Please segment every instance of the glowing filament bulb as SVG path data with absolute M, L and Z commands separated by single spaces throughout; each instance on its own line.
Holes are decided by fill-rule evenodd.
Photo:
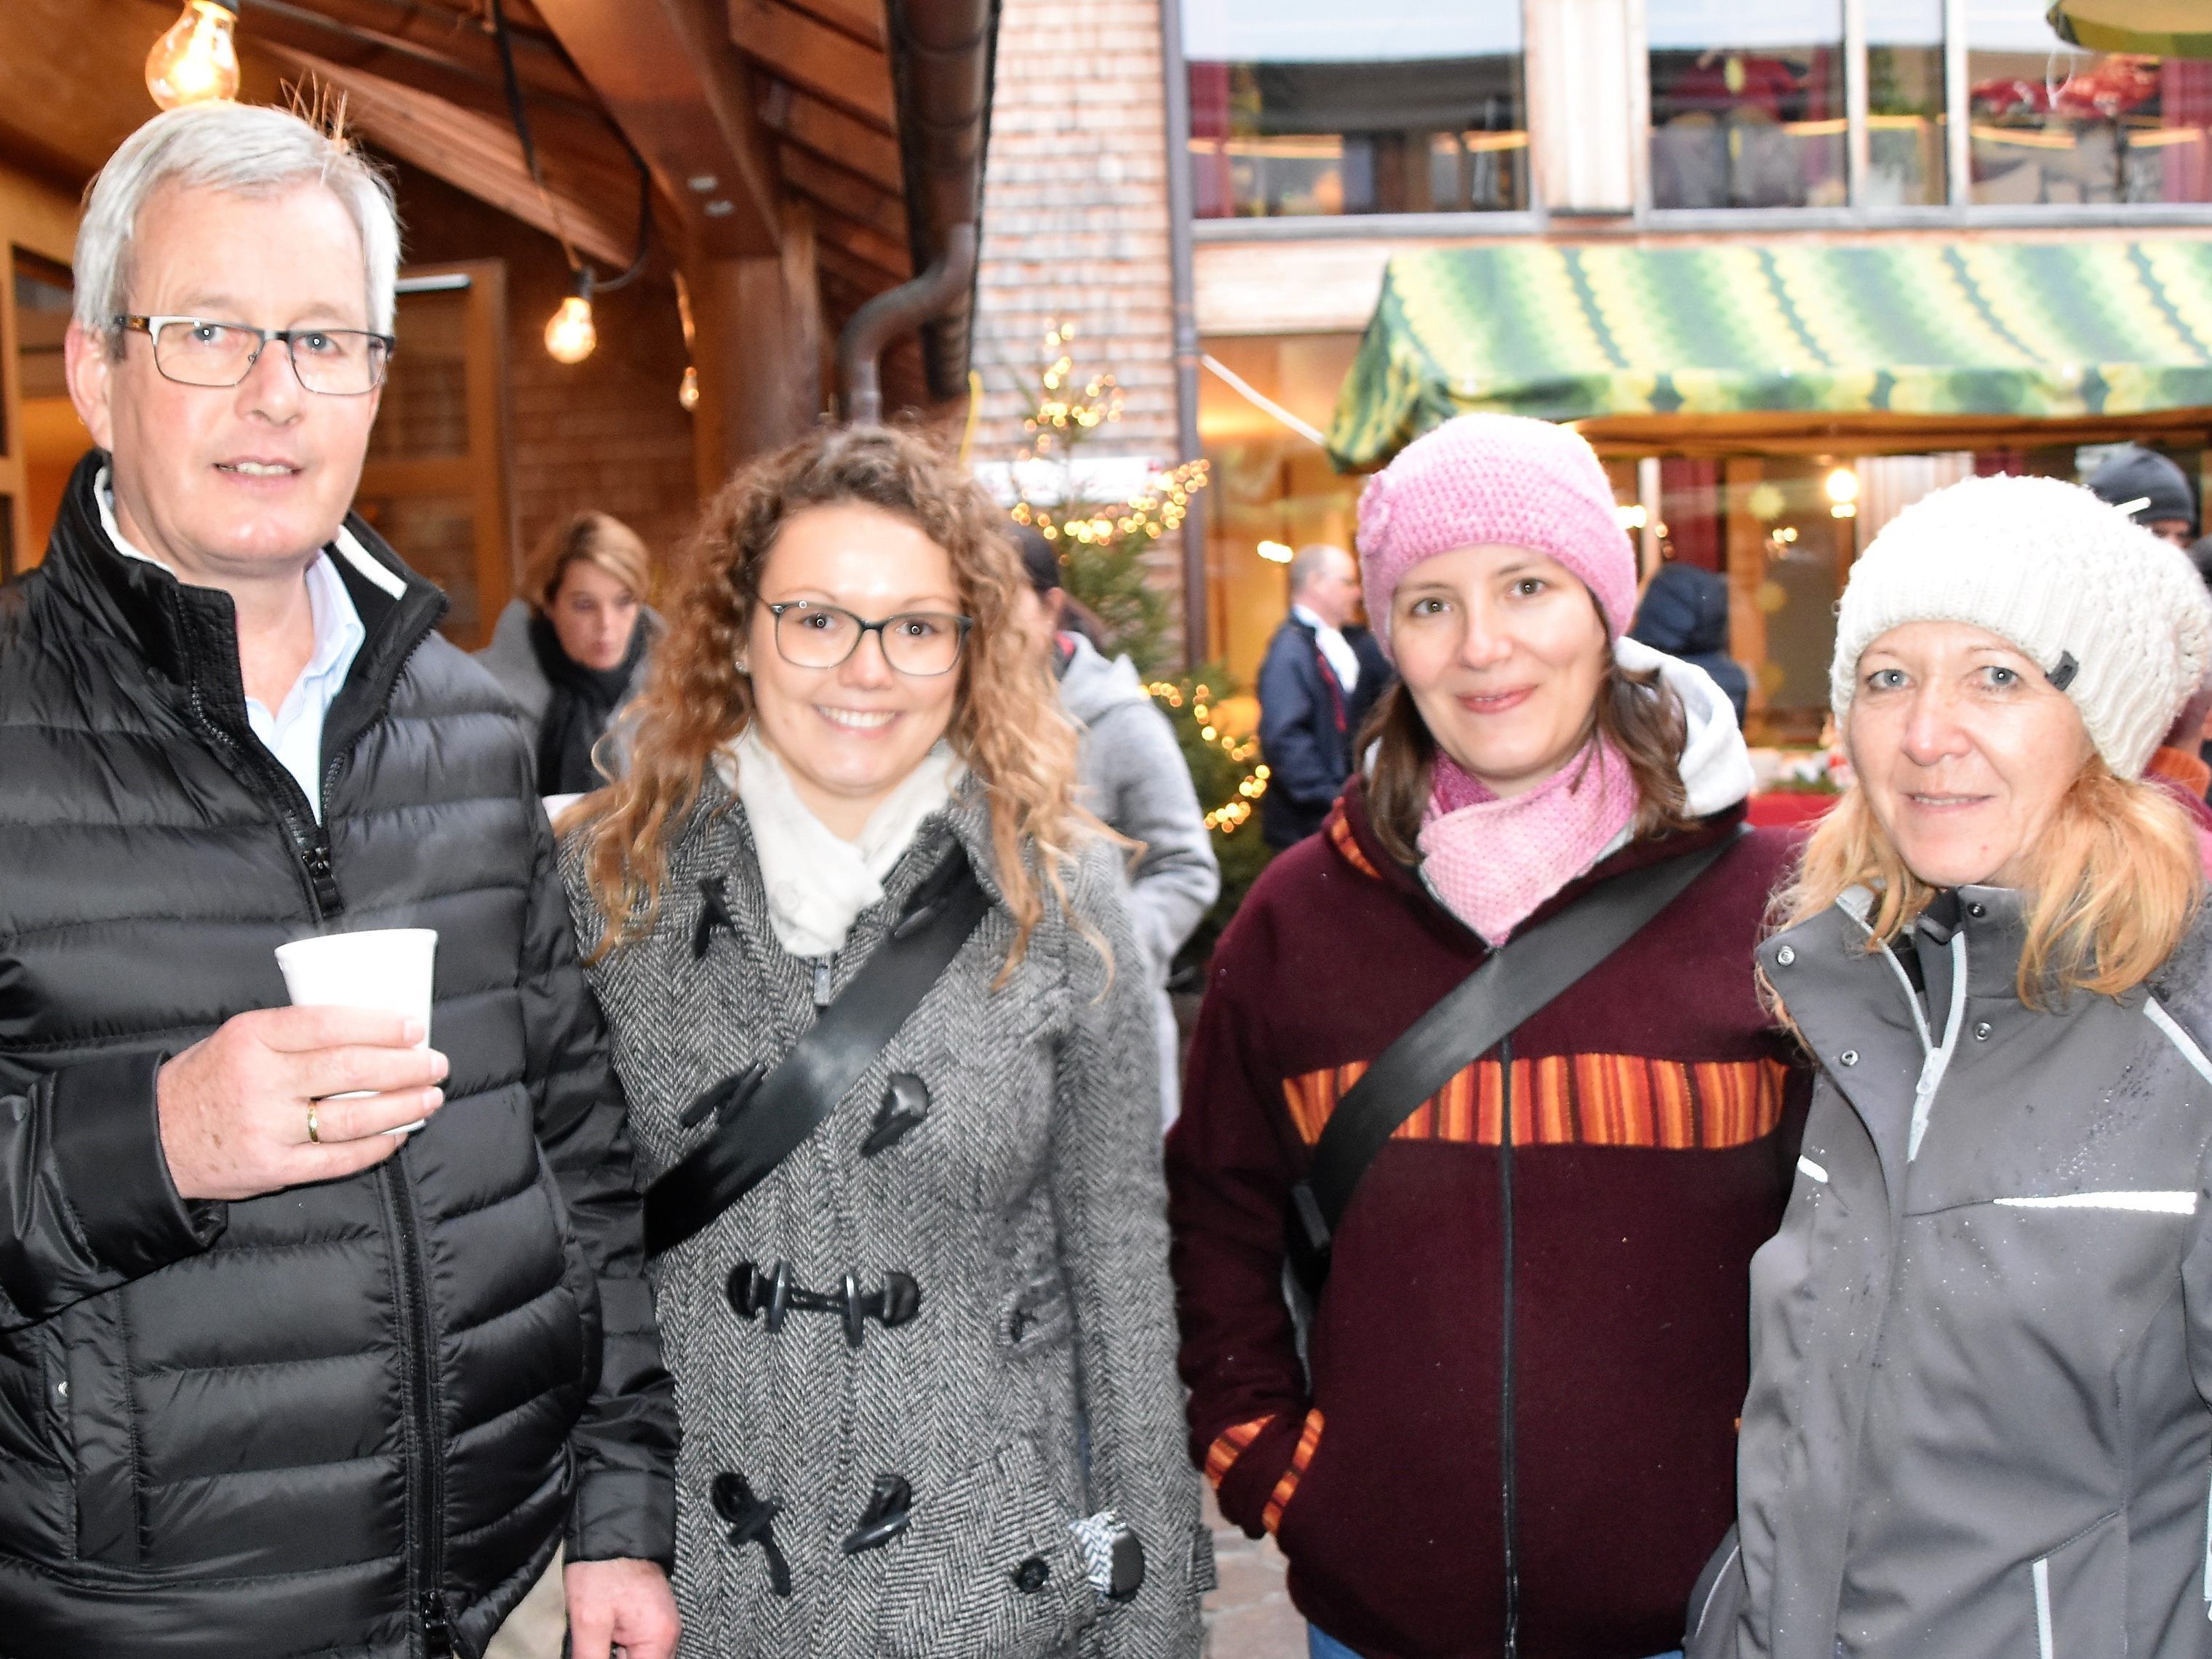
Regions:
M 573 294 L 564 300 L 545 327 L 544 338 L 547 351 L 556 361 L 566 364 L 576 364 L 589 357 L 596 348 L 597 337 L 591 301 L 582 294 Z
M 145 71 L 148 88 L 155 102 L 165 110 L 197 103 L 234 100 L 240 87 L 240 70 L 234 37 L 237 10 L 230 0 L 187 0 L 179 20 L 155 42 L 148 57 Z

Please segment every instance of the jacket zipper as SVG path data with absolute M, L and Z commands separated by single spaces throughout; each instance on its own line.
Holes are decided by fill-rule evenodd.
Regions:
M 420 1249 L 420 1224 L 410 1188 L 399 1169 L 405 1151 L 379 1167 L 398 1240 L 398 1287 L 405 1340 L 405 1370 L 413 1506 L 410 1576 L 426 1659 L 446 1659 L 458 1651 L 443 1595 L 442 1449 L 439 1434 L 435 1371 L 428 1358 L 435 1350 Z
M 1516 1272 L 1512 1042 L 1510 1035 L 1499 1043 L 1501 1085 L 1500 1211 L 1502 1233 L 1501 1413 L 1500 1462 L 1504 1610 L 1502 1653 L 1504 1659 L 1518 1659 L 1517 1462 L 1516 1391 Z

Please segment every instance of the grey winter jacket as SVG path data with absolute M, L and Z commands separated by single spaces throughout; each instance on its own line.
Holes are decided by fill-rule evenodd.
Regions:
M 1162 977 L 1219 892 L 1219 872 L 1195 789 L 1174 733 L 1127 656 L 1107 659 L 1080 635 L 1069 635 L 1073 650 L 1060 679 L 1063 707 L 1082 728 L 1080 803 L 1113 829 L 1144 845 L 1130 881 L 1129 906 L 1138 935 Z
M 531 607 L 523 599 L 511 599 L 501 612 L 490 642 L 471 654 L 506 692 L 525 720 L 533 743 L 544 720 L 553 692 L 530 641 Z M 625 702 L 642 687 L 652 659 L 649 649 L 634 672 Z M 659 633 L 664 624 L 655 611 L 641 607 L 638 625 Z
M 1115 973 L 1067 918 L 1049 908 L 1018 969 L 995 989 L 1013 927 L 998 903 L 885 1051 L 812 1136 L 745 1198 L 655 1264 L 658 1301 L 685 1437 L 678 1465 L 678 1589 L 686 1659 L 1039 1659 L 1049 1654 L 1182 1659 L 1199 1651 L 1198 1595 L 1211 1581 L 1211 1553 L 1182 1443 L 1147 975 L 1119 892 L 1118 850 L 1099 842 L 1085 849 L 1070 882 L 1074 912 L 1112 948 Z M 678 1121 L 700 1092 L 757 1060 L 778 1060 L 878 945 L 915 889 L 958 844 L 997 898 L 988 815 L 974 783 L 919 835 L 817 987 L 813 963 L 786 953 L 770 927 L 746 815 L 710 770 L 699 809 L 672 848 L 660 912 L 651 935 L 607 957 L 592 973 L 608 1013 L 645 1176 L 654 1177 L 711 1132 Z M 727 1282 L 738 1264 L 785 1262 L 799 1288 L 834 1291 L 848 1272 L 867 1292 L 902 1272 L 919 1284 L 919 1316 L 892 1329 L 870 1319 L 854 1346 L 835 1316 L 793 1310 L 778 1331 L 733 1310 Z M 1109 1507 L 1142 1537 L 1149 1572 L 1134 1601 L 1100 1611 L 1067 1523 Z M 791 1595 L 775 1595 L 765 1549 L 732 1541 L 711 1499 L 716 1477 L 733 1472 L 777 1510 L 771 1532 L 789 1567 Z M 920 1079 L 928 1099 L 921 1125 L 872 1156 L 862 1152 L 893 1073 Z M 911 1524 L 886 1543 L 846 1552 L 880 1476 L 910 1483 Z M 589 939 L 600 927 L 570 843 L 562 860 L 579 931 Z
M 2117 1000 L 2075 995 L 2054 1013 L 2033 1011 L 2016 996 L 2021 895 L 1969 887 L 1940 901 L 1893 952 L 1867 951 L 1863 893 L 1768 942 L 1760 960 L 1821 1067 L 1789 1211 L 1752 1266 L 1753 1367 L 1739 1446 L 1739 1548 L 1717 1563 L 1691 1607 L 1691 1659 L 1833 1659 L 1838 1655 L 2075 1659 L 2212 1655 L 2207 1524 L 2212 1456 L 2212 1209 L 2207 1197 L 2212 1073 L 2197 1036 L 2212 1030 L 2212 922 L 2201 922 L 2150 985 Z

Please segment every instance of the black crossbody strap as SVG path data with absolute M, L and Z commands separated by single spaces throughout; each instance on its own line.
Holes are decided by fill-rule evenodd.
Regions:
M 956 847 L 945 865 L 924 883 L 904 916 L 802 1039 L 749 1095 L 742 1093 L 719 1113 L 715 1133 L 649 1186 L 644 1199 L 647 1254 L 657 1255 L 702 1230 L 758 1184 L 815 1131 L 877 1058 L 944 972 L 988 909 L 990 902 L 963 850 Z
M 1329 1244 L 1367 1168 L 1399 1127 L 1464 1067 L 1488 1051 L 1603 962 L 1698 879 L 1747 831 L 1741 829 L 1708 847 L 1607 878 L 1553 916 L 1499 947 L 1389 1047 L 1340 1100 L 1322 1130 L 1306 1181 L 1292 1189 L 1289 1235 L 1293 1268 L 1311 1292 L 1325 1279 Z

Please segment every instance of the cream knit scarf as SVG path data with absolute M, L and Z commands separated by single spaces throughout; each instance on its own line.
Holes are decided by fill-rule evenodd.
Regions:
M 821 957 L 841 950 L 858 915 L 884 897 L 884 882 L 930 817 L 945 810 L 967 769 L 941 740 L 872 812 L 856 842 L 844 840 L 823 823 L 799 799 L 784 764 L 751 726 L 716 757 L 719 770 L 737 793 L 750 828 L 773 930 L 782 946 L 796 957 Z

